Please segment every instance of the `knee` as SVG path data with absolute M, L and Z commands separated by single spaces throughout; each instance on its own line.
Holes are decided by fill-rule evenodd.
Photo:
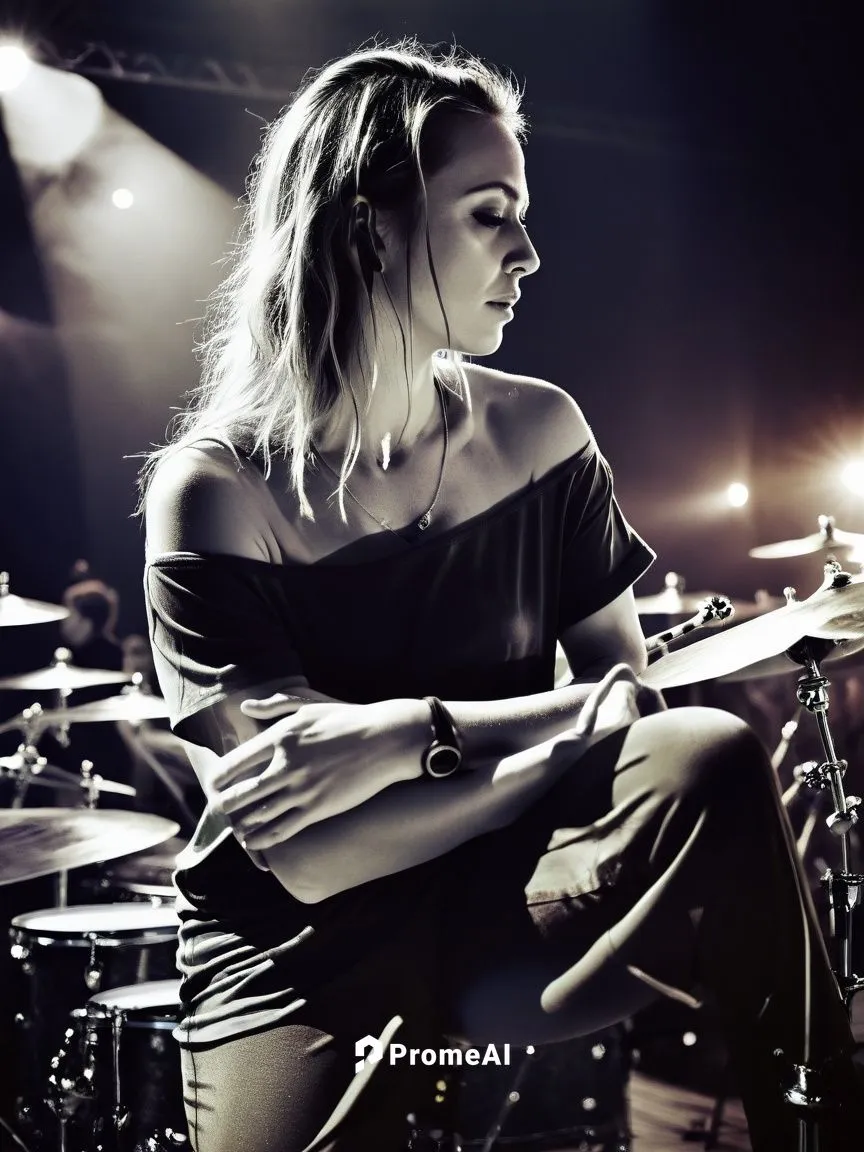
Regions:
M 669 711 L 645 719 L 658 721 L 653 738 L 660 741 L 665 778 L 670 789 L 679 794 L 696 794 L 702 799 L 712 800 L 719 795 L 738 800 L 763 788 L 767 778 L 773 782 L 773 774 L 767 754 L 760 740 L 749 726 L 738 717 L 718 709 L 688 707 Z

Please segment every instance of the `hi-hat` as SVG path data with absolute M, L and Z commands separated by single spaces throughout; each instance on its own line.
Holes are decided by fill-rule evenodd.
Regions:
M 794 557 L 824 551 L 847 549 L 864 552 L 864 534 L 852 533 L 836 528 L 833 516 L 820 515 L 818 519 L 819 531 L 803 538 L 787 540 L 757 547 L 748 551 L 751 557 L 765 559 L 777 559 Z
M 33 599 L 26 599 L 10 593 L 9 573 L 0 571 L 0 627 L 29 625 L 61 620 L 69 616 L 69 610 L 62 606 Z
M 169 713 L 165 700 L 136 690 L 132 690 L 101 700 L 64 709 L 43 710 L 39 717 L 40 725 L 56 725 L 66 723 L 82 723 L 116 721 L 137 722 L 147 720 L 168 718 Z
M 165 841 L 180 829 L 177 823 L 155 815 L 119 810 L 64 809 L 54 808 L 25 808 L 0 812 L 0 884 L 14 883 L 131 854 Z
M 712 679 L 724 677 L 783 653 L 806 636 L 848 642 L 837 644 L 836 656 L 851 652 L 858 647 L 854 642 L 864 639 L 864 577 L 858 577 L 839 587 L 823 587 L 804 601 L 793 601 L 780 608 L 664 656 L 646 669 L 641 678 L 648 685 L 660 689 L 681 686 Z
M 71 654 L 68 649 L 56 649 L 54 662 L 50 665 L 30 672 L 0 678 L 0 689 L 42 691 L 58 690 L 63 691 L 71 691 L 82 688 L 127 682 L 132 678 L 127 673 L 105 669 L 82 668 L 71 663 Z

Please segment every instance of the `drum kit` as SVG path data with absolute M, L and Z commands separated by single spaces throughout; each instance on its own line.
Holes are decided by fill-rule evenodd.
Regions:
M 22 739 L 15 753 L 0 757 L 0 778 L 7 807 L 0 809 L 0 894 L 9 913 L 9 945 L 0 1004 L 8 1010 L 0 1025 L 5 1050 L 12 1031 L 14 1058 L 2 1074 L 14 1117 L 0 1114 L 0 1147 L 7 1137 L 27 1152 L 91 1152 L 127 1152 L 187 1147 L 178 1050 L 170 1035 L 179 1015 L 179 986 L 175 964 L 177 921 L 170 878 L 175 857 L 186 842 L 176 837 L 180 824 L 162 816 L 125 809 L 96 807 L 103 796 L 135 797 L 135 787 L 94 773 L 92 761 L 84 760 L 79 774 L 49 763 L 36 745 L 50 731 L 62 747 L 72 725 L 114 721 L 134 725 L 168 716 L 165 702 L 143 691 L 140 675 L 75 666 L 67 649 L 59 649 L 50 666 L 0 679 L 0 690 L 55 694 L 56 708 L 34 704 L 0 725 L 0 733 L 20 732 Z M 69 613 L 61 606 L 11 595 L 8 576 L 0 573 L 0 629 L 60 621 Z M 120 695 L 72 706 L 68 698 L 79 689 L 122 685 Z M 32 908 L 33 881 L 53 877 L 53 906 Z M 31 788 L 36 796 L 71 806 L 27 807 Z M 90 893 L 92 903 L 69 904 L 70 872 L 74 894 Z

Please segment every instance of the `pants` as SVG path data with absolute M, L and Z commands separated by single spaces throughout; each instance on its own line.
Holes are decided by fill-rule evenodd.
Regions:
M 183 1053 L 184 1091 L 195 1152 L 402 1152 L 419 1100 L 431 1099 L 437 1070 L 383 1062 L 354 1076 L 354 1042 L 367 1034 L 440 1048 L 442 1034 L 482 1042 L 543 1043 L 588 1033 L 631 1015 L 661 993 L 713 998 L 721 1010 L 755 1152 L 793 1152 L 798 1122 L 782 1098 L 781 1081 L 786 1066 L 832 1062 L 830 1080 L 834 1095 L 819 1152 L 850 1152 L 861 1145 L 864 1118 L 851 1064 L 852 1039 L 767 756 L 748 728 L 732 716 L 710 709 L 684 708 L 648 716 L 596 745 L 510 828 L 470 841 L 445 859 L 450 883 L 440 906 L 413 909 L 383 948 L 370 950 L 368 965 L 323 990 L 289 1025 Z

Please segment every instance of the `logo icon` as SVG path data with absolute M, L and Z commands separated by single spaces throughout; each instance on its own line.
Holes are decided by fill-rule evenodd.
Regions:
M 355 1073 L 359 1073 L 364 1067 L 366 1063 L 373 1064 L 379 1063 L 383 1056 L 383 1049 L 379 1040 L 371 1035 L 367 1035 L 355 1043 L 355 1055 L 358 1059 L 355 1064 Z

